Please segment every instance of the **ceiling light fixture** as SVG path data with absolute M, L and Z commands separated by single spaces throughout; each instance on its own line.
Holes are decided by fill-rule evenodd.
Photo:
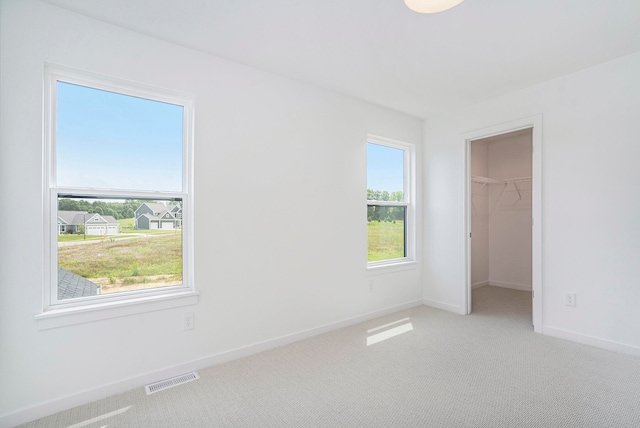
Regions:
M 406 6 L 410 9 L 415 12 L 422 13 L 435 13 L 447 10 L 454 7 L 462 2 L 464 0 L 404 0 Z

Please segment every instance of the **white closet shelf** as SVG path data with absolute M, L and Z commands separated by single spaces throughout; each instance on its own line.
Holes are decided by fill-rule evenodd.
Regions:
M 500 180 L 492 178 L 480 176 L 472 176 L 471 179 L 472 182 L 485 184 L 505 184 L 522 182 L 529 181 L 533 178 L 531 177 L 524 177 L 512 178 Z
M 471 176 L 471 181 L 477 183 L 481 183 L 482 185 L 481 189 L 488 184 L 504 184 L 504 186 L 496 204 L 496 208 L 508 184 L 513 183 L 516 191 L 517 191 L 519 200 L 521 201 L 522 197 L 518 183 L 532 180 L 532 177 L 524 177 L 512 178 L 500 180 L 495 179 L 481 176 Z

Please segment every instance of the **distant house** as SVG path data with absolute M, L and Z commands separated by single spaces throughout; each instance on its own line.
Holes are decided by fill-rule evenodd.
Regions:
M 112 216 L 105 216 L 95 213 L 89 213 L 85 211 L 58 211 L 58 234 L 69 233 L 80 233 L 83 226 L 85 235 L 111 235 L 118 234 L 119 230 L 119 225 L 116 219 Z
M 179 204 L 173 205 L 166 205 L 161 203 L 145 202 L 138 207 L 135 212 L 135 229 L 156 230 L 162 229 L 165 230 L 171 230 L 180 229 L 182 225 L 182 208 Z

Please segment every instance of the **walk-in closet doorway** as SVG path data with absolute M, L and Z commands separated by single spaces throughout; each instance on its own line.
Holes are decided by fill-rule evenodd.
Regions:
M 528 292 L 532 295 L 532 324 L 535 332 L 542 332 L 541 235 L 541 192 L 540 185 L 541 157 L 540 116 L 468 134 L 465 138 L 467 161 L 466 206 L 466 225 L 467 271 L 465 289 L 467 313 L 472 313 L 472 290 L 487 286 L 503 287 Z

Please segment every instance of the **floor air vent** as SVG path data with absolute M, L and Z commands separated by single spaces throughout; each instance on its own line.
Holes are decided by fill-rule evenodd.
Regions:
M 182 375 L 178 376 L 151 384 L 145 386 L 146 393 L 148 395 L 182 384 L 195 380 L 200 378 L 196 372 L 192 372 Z

